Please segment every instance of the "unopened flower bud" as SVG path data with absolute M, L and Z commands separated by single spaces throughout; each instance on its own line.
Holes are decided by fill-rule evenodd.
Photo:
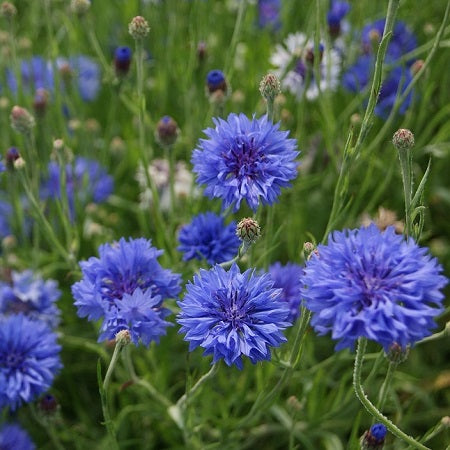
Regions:
M 47 107 L 49 96 L 49 95 L 48 91 L 42 88 L 40 88 L 36 91 L 33 103 L 33 108 L 37 116 L 38 116 L 42 117 L 45 113 Z
M 369 39 L 373 44 L 377 44 L 380 42 L 381 38 L 380 32 L 376 29 L 371 29 L 368 34 Z
M 84 16 L 90 8 L 91 4 L 92 3 L 88 0 L 72 0 L 71 3 L 70 7 L 72 11 L 73 12 L 80 17 Z
M 369 430 L 365 432 L 360 441 L 361 450 L 382 450 L 384 445 L 386 433 L 387 433 L 387 429 L 385 425 L 378 423 L 372 426 Z
M 412 76 L 416 75 L 422 68 L 424 65 L 424 60 L 420 59 L 418 60 L 416 60 L 412 65 L 410 69 L 410 72 Z
M 115 340 L 116 344 L 118 344 L 124 346 L 128 345 L 131 341 L 131 335 L 129 330 L 125 329 L 121 330 L 115 335 Z
M 227 84 L 224 73 L 220 70 L 212 70 L 207 74 L 206 83 L 209 94 L 211 94 L 217 91 L 222 91 L 225 95 L 228 89 Z
M 149 33 L 150 29 L 150 28 L 146 19 L 141 16 L 137 16 L 133 18 L 129 24 L 128 29 L 130 35 L 136 40 L 145 38 Z
M 250 218 L 244 218 L 237 224 L 236 234 L 239 238 L 246 245 L 252 244 L 258 240 L 261 234 L 260 226 L 254 219 Z
M 275 98 L 281 91 L 280 82 L 277 76 L 273 74 L 269 73 L 263 77 L 260 83 L 259 89 L 262 96 L 265 100 L 269 102 L 273 102 Z
M 19 133 L 26 134 L 30 133 L 32 128 L 35 126 L 35 119 L 26 109 L 16 105 L 12 109 L 10 116 L 11 125 L 14 130 Z
M 393 363 L 398 364 L 399 364 L 405 361 L 408 357 L 410 348 L 409 346 L 403 347 L 399 344 L 397 342 L 393 342 L 395 343 L 392 343 L 388 350 L 388 351 L 385 355 L 388 360 Z
M 313 253 L 318 254 L 318 252 L 315 245 L 312 243 L 308 241 L 304 243 L 303 248 L 305 259 L 310 259 L 310 258 Z
M 362 121 L 361 115 L 357 113 L 353 113 L 350 118 L 350 122 L 352 126 L 357 127 L 360 125 L 361 125 Z
M 174 119 L 169 116 L 165 116 L 157 123 L 157 130 L 156 137 L 160 144 L 164 146 L 170 146 L 175 143 L 178 136 L 179 132 L 178 126 Z
M 200 62 L 204 61 L 206 59 L 207 53 L 207 47 L 206 42 L 202 41 L 200 41 L 197 46 L 197 57 Z
M 410 130 L 406 129 L 399 129 L 394 133 L 392 142 L 395 148 L 400 151 L 409 150 L 413 148 L 415 143 L 413 134 Z
M 16 248 L 17 246 L 17 238 L 13 235 L 6 235 L 2 240 L 1 246 L 2 248 L 5 252 L 8 252 Z
M 5 160 L 6 158 L 6 165 L 9 170 L 13 170 L 15 161 L 20 157 L 20 154 L 16 147 L 12 147 L 7 150 Z
M 13 164 L 15 170 L 22 170 L 25 166 L 25 160 L 21 157 L 20 157 L 16 159 Z
M 58 411 L 59 409 L 59 405 L 57 400 L 54 396 L 50 394 L 46 394 L 40 400 L 38 404 L 38 408 L 41 414 L 46 418 L 50 418 L 54 416 Z
M 126 75 L 129 71 L 132 55 L 132 51 L 129 47 L 125 46 L 120 46 L 115 50 L 114 57 L 114 65 L 116 74 L 118 77 L 122 77 Z
M 10 20 L 17 14 L 17 10 L 15 6 L 12 3 L 8 2 L 3 2 L 0 6 L 0 14 L 7 19 Z

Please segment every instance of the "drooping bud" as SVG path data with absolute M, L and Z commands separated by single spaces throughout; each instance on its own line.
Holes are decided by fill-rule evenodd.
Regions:
M 365 432 L 360 441 L 361 450 L 382 450 L 384 446 L 385 438 L 387 431 L 387 429 L 385 425 L 378 423 L 373 425 L 370 429 Z
M 116 49 L 114 55 L 114 65 L 116 74 L 118 77 L 122 77 L 126 75 L 129 71 L 132 55 L 132 51 L 129 47 L 125 46 L 121 46 Z
M 408 358 L 410 347 L 408 346 L 404 348 L 399 344 L 397 342 L 393 342 L 395 343 L 392 343 L 388 350 L 388 351 L 385 355 L 388 360 L 393 363 L 398 364 L 402 363 L 403 362 Z
M 135 16 L 129 24 L 128 29 L 130 35 L 136 40 L 143 39 L 149 34 L 150 28 L 146 19 L 141 16 Z
M 8 20 L 11 20 L 17 13 L 17 9 L 12 3 L 4 1 L 0 6 L 0 14 Z
M 11 125 L 14 130 L 19 133 L 24 134 L 30 134 L 31 130 L 35 125 L 35 119 L 26 109 L 16 105 L 12 108 L 10 116 Z
M 236 234 L 241 241 L 247 246 L 252 244 L 258 240 L 261 235 L 261 230 L 259 225 L 257 221 L 251 218 L 244 218 L 237 224 Z
M 280 82 L 277 76 L 273 74 L 269 73 L 263 77 L 260 83 L 259 89 L 262 96 L 267 102 L 274 101 L 275 97 L 281 92 Z
M 157 123 L 156 138 L 162 146 L 169 146 L 173 145 L 176 141 L 179 133 L 179 129 L 177 124 L 174 119 L 169 116 L 165 116 Z
M 399 129 L 394 133 L 392 141 L 394 146 L 397 150 L 402 151 L 409 150 L 413 148 L 415 143 L 413 134 L 410 130 L 406 129 Z
M 88 0 L 72 0 L 71 3 L 70 7 L 73 13 L 74 12 L 77 16 L 81 17 L 85 15 L 90 8 L 91 4 L 92 3 Z

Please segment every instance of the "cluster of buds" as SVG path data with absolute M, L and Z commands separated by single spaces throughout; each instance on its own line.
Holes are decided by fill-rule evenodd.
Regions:
M 14 130 L 19 133 L 24 134 L 30 134 L 31 130 L 35 125 L 35 119 L 26 109 L 16 105 L 12 108 L 10 116 L 11 125 Z
M 273 102 L 276 96 L 281 93 L 280 82 L 277 76 L 273 74 L 269 73 L 263 77 L 260 83 L 259 90 L 263 98 L 268 102 Z
M 128 28 L 129 34 L 136 40 L 140 40 L 145 38 L 149 34 L 150 28 L 146 19 L 141 16 L 136 16 L 130 21 Z
M 395 148 L 400 151 L 411 150 L 414 146 L 415 142 L 413 133 L 407 129 L 399 129 L 394 133 L 392 141 Z
M 169 116 L 163 116 L 157 125 L 156 132 L 156 138 L 160 145 L 165 147 L 169 147 L 173 145 L 176 141 L 179 134 L 179 129 L 177 124 L 175 120 Z

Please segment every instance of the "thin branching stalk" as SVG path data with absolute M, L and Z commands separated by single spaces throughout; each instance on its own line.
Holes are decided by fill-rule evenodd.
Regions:
M 373 416 L 376 421 L 384 424 L 390 432 L 414 448 L 421 450 L 430 450 L 430 449 L 414 439 L 414 438 L 406 434 L 378 410 L 374 404 L 369 400 L 363 389 L 361 378 L 364 355 L 367 342 L 365 338 L 359 338 L 358 342 L 353 375 L 353 383 L 356 395 L 359 400 L 369 413 Z

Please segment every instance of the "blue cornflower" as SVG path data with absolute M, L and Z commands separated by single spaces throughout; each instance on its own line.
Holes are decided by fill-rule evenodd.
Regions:
M 225 94 L 227 91 L 227 84 L 226 79 L 224 73 L 220 70 L 216 69 L 211 71 L 207 73 L 206 81 L 207 89 L 210 94 L 218 90 L 222 90 Z
M 30 319 L 21 314 L 0 317 L 0 409 L 9 406 L 13 411 L 23 403 L 28 403 L 50 388 L 56 374 L 62 366 L 59 355 L 61 348 L 57 343 L 57 336 L 44 322 Z
M 0 200 L 0 239 L 1 239 L 11 234 L 10 221 L 12 215 L 12 211 L 13 211 L 11 206 L 8 202 L 1 199 Z
M 262 28 L 266 27 L 270 27 L 274 29 L 279 29 L 281 26 L 280 11 L 281 13 L 281 0 L 258 0 L 258 25 Z
M 75 216 L 75 206 L 77 203 L 84 207 L 91 201 L 98 203 L 104 202 L 113 191 L 114 184 L 113 179 L 106 171 L 96 160 L 82 157 L 76 157 L 73 163 L 66 165 L 66 192 L 72 221 Z M 60 198 L 61 192 L 60 165 L 57 162 L 51 161 L 48 166 L 48 179 L 44 181 L 41 190 L 41 196 L 43 199 L 50 198 Z
M 213 364 L 222 359 L 230 366 L 234 364 L 241 370 L 243 366 L 242 355 L 246 356 L 254 363 L 264 360 L 271 360 L 270 347 L 276 347 L 287 340 L 281 332 L 291 324 L 287 321 L 289 313 L 288 305 L 281 300 L 281 290 L 273 288 L 273 282 L 268 274 L 257 275 L 250 269 L 241 274 L 239 267 L 234 263 L 228 272 L 218 264 L 208 271 L 201 269 L 199 274 L 194 276 L 193 282 L 189 282 L 186 287 L 187 292 L 183 300 L 178 303 L 182 310 L 176 320 L 182 326 L 179 333 L 186 333 L 184 340 L 189 341 L 190 352 L 199 346 L 205 349 L 204 355 L 213 355 Z
M 33 450 L 36 448 L 34 444 L 31 440 L 27 432 L 20 427 L 19 425 L 15 424 L 4 424 L 0 429 L 0 450 Z
M 51 63 L 38 56 L 34 56 L 28 60 L 22 60 L 20 64 L 21 68 L 21 77 L 22 89 L 27 93 L 34 92 L 39 89 L 44 89 L 50 91 L 54 89 L 53 67 Z M 17 94 L 18 87 L 18 83 L 13 71 L 7 70 L 6 75 L 8 88 L 12 93 Z
M 417 40 L 414 34 L 410 30 L 405 23 L 401 21 L 397 21 L 394 27 L 393 34 L 388 46 L 386 54 L 386 60 L 389 62 L 393 62 L 413 50 L 417 47 Z M 363 50 L 366 53 L 373 53 L 373 49 L 374 47 L 371 41 L 375 32 L 380 39 L 383 34 L 385 23 L 385 19 L 383 18 L 367 25 L 363 28 L 361 37 Z
M 70 74 L 73 72 L 77 79 L 77 85 L 80 96 L 84 101 L 91 101 L 95 100 L 100 90 L 101 84 L 101 73 L 99 65 L 91 58 L 80 54 L 79 56 L 71 57 L 68 60 L 64 58 L 58 58 L 56 63 L 60 71 L 63 72 L 63 78 L 67 76 L 70 78 Z
M 350 5 L 348 2 L 344 1 L 333 0 L 330 5 L 330 9 L 327 14 L 327 20 L 329 28 L 330 35 L 333 37 L 337 37 L 341 32 L 341 23 L 344 18 L 350 10 Z
M 231 113 L 226 120 L 220 119 L 212 119 L 217 127 L 204 130 L 209 139 L 200 139 L 198 148 L 194 150 L 192 158 L 193 170 L 197 175 L 197 183 L 206 185 L 205 194 L 210 198 L 218 197 L 222 199 L 222 205 L 224 209 L 232 205 L 235 212 L 239 210 L 241 202 L 245 199 L 250 208 L 255 212 L 261 200 L 264 204 L 273 204 L 281 192 L 281 188 L 290 186 L 289 181 L 296 177 L 298 163 L 294 160 L 298 156 L 296 139 L 287 139 L 289 131 L 279 131 L 279 124 L 272 124 L 265 115 L 259 119 L 255 118 L 249 119 L 243 114 L 238 115 Z
M 318 255 L 313 254 L 307 263 L 302 281 L 305 287 L 302 292 L 306 307 L 314 313 L 311 323 L 319 334 L 324 334 L 330 331 L 333 339 L 339 340 L 336 349 L 353 348 L 355 341 L 361 336 L 377 342 L 387 351 L 392 344 L 396 343 L 404 348 L 427 336 L 436 325 L 433 319 L 442 311 L 443 295 L 440 290 L 447 284 L 447 278 L 441 275 L 442 269 L 437 260 L 429 255 L 427 249 L 419 247 L 411 237 L 407 242 L 390 227 L 383 233 L 373 223 L 370 227 L 340 232 L 335 232 L 330 236 L 328 245 L 318 245 Z
M 32 319 L 35 319 L 43 321 L 53 328 L 58 325 L 60 312 L 55 303 L 59 298 L 61 293 L 57 287 L 57 282 L 53 280 L 48 280 L 44 281 L 41 277 L 30 270 L 19 272 L 12 271 L 10 282 L 4 282 L 0 281 L 0 316 L 5 315 L 21 313 Z
M 191 223 L 183 226 L 180 230 L 178 239 L 181 245 L 177 249 L 184 253 L 183 260 L 186 261 L 193 259 L 205 260 L 212 265 L 230 260 L 236 256 L 240 245 L 240 241 L 236 235 L 236 222 L 232 221 L 229 225 L 225 225 L 224 218 L 211 212 L 208 212 L 194 217 Z
M 293 263 L 288 263 L 283 266 L 278 261 L 269 267 L 268 271 L 273 281 L 273 288 L 282 288 L 281 295 L 281 300 L 287 303 L 290 309 L 290 313 L 288 319 L 289 321 L 294 322 L 298 317 L 300 313 L 300 309 L 301 297 L 300 292 L 302 284 L 301 280 L 303 272 L 303 267 Z
M 6 169 L 6 168 L 1 159 L 2 159 L 0 155 L 0 173 L 5 171 Z
M 146 346 L 152 340 L 158 340 L 160 335 L 164 334 L 167 324 L 163 322 L 163 318 L 167 316 L 168 312 L 162 305 L 163 299 L 176 297 L 180 291 L 180 275 L 173 273 L 169 270 L 161 267 L 157 259 L 163 252 L 152 246 L 151 241 L 143 238 L 126 240 L 122 238 L 113 244 L 105 244 L 99 247 L 99 258 L 93 257 L 86 261 L 80 263 L 83 275 L 83 279 L 72 286 L 72 291 L 78 311 L 78 315 L 93 320 L 103 319 L 99 341 L 113 338 L 116 333 L 124 328 L 130 330 L 133 342 L 138 343 L 139 337 Z

